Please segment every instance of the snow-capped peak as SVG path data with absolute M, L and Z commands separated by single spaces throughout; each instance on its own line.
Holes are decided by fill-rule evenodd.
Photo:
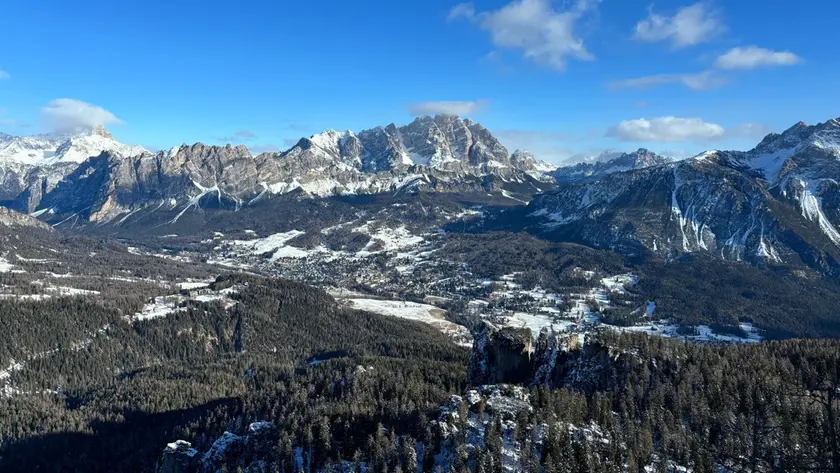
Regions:
M 91 130 L 69 138 L 65 141 L 57 148 L 53 157 L 46 160 L 45 164 L 52 164 L 60 162 L 72 162 L 81 163 L 93 156 L 97 156 L 105 151 L 112 152 L 125 157 L 135 156 L 147 151 L 139 146 L 131 146 L 120 143 L 113 139 L 112 135 L 106 131 L 104 127 L 99 126 Z
M 93 156 L 97 156 L 104 151 L 114 152 L 123 156 L 134 156 L 146 151 L 143 147 L 125 145 L 114 140 L 112 135 L 103 127 L 99 126 L 76 135 L 69 136 L 51 135 L 40 135 L 20 137 L 12 137 L 6 134 L 4 140 L 0 144 L 0 162 L 9 162 L 30 165 L 49 165 L 62 162 L 71 162 L 80 163 Z
M 352 131 L 348 130 L 341 132 L 332 129 L 328 129 L 318 134 L 312 135 L 309 139 L 312 143 L 321 148 L 327 150 L 336 150 L 340 140 L 350 136 L 355 136 Z

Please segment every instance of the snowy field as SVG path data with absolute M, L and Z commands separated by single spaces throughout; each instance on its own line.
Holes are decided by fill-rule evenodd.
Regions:
M 662 320 L 648 324 L 638 325 L 630 327 L 621 327 L 606 325 L 607 327 L 626 332 L 642 332 L 651 335 L 657 335 L 672 338 L 684 338 L 693 341 L 700 342 L 723 343 L 749 343 L 758 342 L 763 339 L 756 329 L 750 323 L 743 323 L 739 324 L 740 328 L 747 334 L 746 338 L 723 334 L 716 334 L 708 325 L 701 325 L 697 327 L 697 334 L 693 335 L 683 335 L 678 332 L 678 326 L 673 324 L 669 324 L 667 320 Z
M 434 306 L 407 301 L 384 300 L 360 298 L 345 299 L 346 304 L 351 308 L 394 317 L 422 322 L 431 325 L 454 339 L 459 344 L 466 346 L 472 346 L 472 338 L 467 328 L 444 319 L 444 311 Z
M 560 332 L 568 330 L 574 323 L 570 321 L 561 319 L 550 315 L 542 314 L 530 314 L 522 312 L 515 312 L 510 316 L 506 318 L 504 325 L 510 327 L 523 328 L 527 328 L 531 330 L 532 337 L 536 339 L 543 328 L 548 328 L 556 332 Z

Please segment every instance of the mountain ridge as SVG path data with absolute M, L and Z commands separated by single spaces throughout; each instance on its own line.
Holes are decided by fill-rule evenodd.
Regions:
M 528 192 L 540 192 L 551 183 L 543 171 L 551 167 L 522 152 L 514 153 L 513 160 L 506 149 L 486 128 L 467 119 L 446 116 L 420 117 L 400 128 L 393 124 L 356 133 L 330 130 L 301 139 L 286 151 L 253 154 L 243 145 L 212 146 L 198 143 L 153 153 L 123 146 L 98 146 L 100 140 L 113 140 L 103 129 L 80 138 L 93 139 L 89 152 L 106 147 L 85 159 L 75 159 L 43 161 L 44 165 L 27 167 L 16 163 L 6 163 L 6 182 L 1 190 L 9 206 L 24 212 L 41 215 L 55 222 L 64 221 L 68 216 L 96 223 L 108 222 L 120 215 L 150 206 L 178 208 L 180 212 L 173 220 L 189 209 L 210 205 L 237 208 L 254 203 L 269 196 L 299 191 L 312 197 L 424 190 L 451 192 L 488 192 L 508 186 L 509 192 L 524 185 Z M 82 161 L 71 167 L 69 161 Z
M 563 185 L 555 192 L 537 196 L 526 206 L 492 225 L 513 226 L 554 239 L 578 242 L 598 248 L 608 248 L 634 257 L 676 258 L 685 253 L 700 252 L 735 261 L 746 260 L 761 264 L 804 264 L 829 274 L 840 273 L 840 187 L 836 178 L 840 175 L 840 149 L 834 139 L 840 129 L 840 121 L 835 119 L 812 126 L 799 123 L 780 134 L 771 134 L 750 151 L 712 151 L 681 161 L 605 175 L 594 181 Z

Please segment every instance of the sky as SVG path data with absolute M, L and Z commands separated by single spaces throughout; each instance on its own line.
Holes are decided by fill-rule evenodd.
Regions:
M 482 123 L 510 149 L 525 148 L 546 161 L 562 164 L 594 156 L 601 150 L 633 150 L 641 147 L 682 158 L 709 149 L 750 149 L 769 131 L 781 131 L 801 120 L 811 124 L 840 116 L 840 67 L 835 40 L 840 1 L 814 0 L 799 4 L 779 1 L 557 0 L 393 1 L 191 1 L 5 0 L 0 41 L 0 132 L 25 135 L 105 125 L 119 141 L 158 150 L 199 141 L 210 144 L 241 143 L 256 151 L 287 149 L 298 139 L 328 129 L 357 131 L 391 123 L 406 124 L 419 114 L 456 114 Z

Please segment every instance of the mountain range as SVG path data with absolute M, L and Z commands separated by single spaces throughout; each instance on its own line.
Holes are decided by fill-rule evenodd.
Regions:
M 0 184 L 0 199 L 14 209 L 53 220 L 68 214 L 96 223 L 108 222 L 121 214 L 153 205 L 185 209 L 207 204 L 237 208 L 254 203 L 271 195 L 298 191 L 311 196 L 382 193 L 413 189 L 443 191 L 470 191 L 500 189 L 509 183 L 540 191 L 552 180 L 544 173 L 554 168 L 524 151 L 510 153 L 487 129 L 471 120 L 448 116 L 420 117 L 406 126 L 389 125 L 359 132 L 330 130 L 301 140 L 287 151 L 254 155 L 244 146 L 210 146 L 200 143 L 186 145 L 155 153 L 117 143 L 103 128 L 60 141 L 43 137 L 20 138 L 5 136 L 0 156 L 3 180 Z
M 74 223 L 118 224 L 132 213 L 162 211 L 175 223 L 189 209 L 220 207 L 238 209 L 284 193 L 313 197 L 411 192 L 495 193 L 523 205 L 482 220 L 483 229 L 521 229 L 549 239 L 577 242 L 631 256 L 650 255 L 667 258 L 700 251 L 728 260 L 744 260 L 769 264 L 802 264 L 835 274 L 840 264 L 840 187 L 840 122 L 836 119 L 810 126 L 800 122 L 780 134 L 770 134 L 750 151 L 709 151 L 679 162 L 644 149 L 608 155 L 596 162 L 554 168 L 525 151 L 509 152 L 489 130 L 470 120 L 451 116 L 419 117 L 406 126 L 389 125 L 359 132 L 329 130 L 300 140 L 288 150 L 254 155 L 244 146 L 213 146 L 197 143 L 154 153 L 116 142 L 103 128 L 64 138 L 0 136 L 0 199 L 5 206 L 57 224 L 74 216 Z

